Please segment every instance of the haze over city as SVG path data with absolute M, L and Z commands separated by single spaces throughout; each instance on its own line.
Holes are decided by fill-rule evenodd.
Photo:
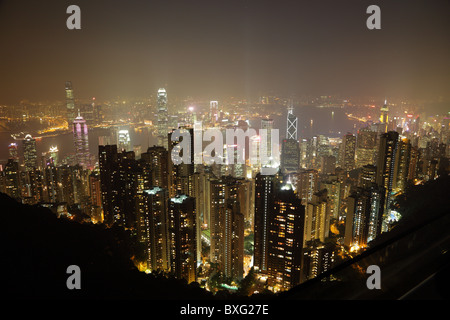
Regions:
M 450 78 L 448 59 L 450 55 L 450 23 L 448 17 L 449 1 L 378 1 L 381 11 L 381 30 L 368 30 L 366 25 L 368 1 L 236 1 L 175 1 L 171 0 L 139 1 L 76 1 L 81 10 L 81 30 L 67 30 L 66 25 L 68 1 L 0 1 L 1 73 L 8 76 L 0 78 L 0 104 L 14 104 L 24 99 L 32 101 L 64 100 L 61 83 L 70 79 L 76 88 L 78 98 L 96 97 L 102 99 L 148 97 L 160 87 L 166 87 L 173 97 L 220 98 L 231 96 L 249 99 L 267 93 L 282 95 L 326 95 L 419 98 L 435 100 L 441 98 L 448 99 Z

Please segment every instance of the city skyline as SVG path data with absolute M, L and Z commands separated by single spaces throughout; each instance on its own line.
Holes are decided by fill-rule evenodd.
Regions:
M 44 3 L 0 1 L 0 68 L 5 77 L 0 77 L 0 204 L 4 226 L 1 233 L 5 262 L 0 264 L 11 295 L 33 296 L 41 283 L 50 283 L 43 291 L 45 296 L 127 297 L 173 296 L 221 299 L 273 298 L 404 299 L 433 292 L 437 296 L 448 295 L 447 288 L 433 287 L 450 265 L 450 217 L 446 200 L 450 181 L 450 35 L 450 1 L 380 1 L 375 5 L 365 0 L 333 1 L 206 0 L 98 1 L 77 0 L 70 28 L 68 2 L 52 0 Z M 374 10 L 375 29 L 370 27 L 369 8 Z

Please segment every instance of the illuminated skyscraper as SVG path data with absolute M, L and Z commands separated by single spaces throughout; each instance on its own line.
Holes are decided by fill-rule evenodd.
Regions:
M 18 148 L 17 144 L 15 143 L 10 143 L 8 147 L 9 155 L 9 159 L 13 159 L 15 161 L 19 161 Z
M 271 157 L 273 153 L 272 152 L 272 141 L 271 136 L 273 127 L 273 123 L 274 123 L 273 119 L 262 119 L 261 122 L 261 129 L 263 129 L 267 130 L 267 142 L 266 146 L 264 146 L 260 144 L 260 156 L 264 147 L 265 147 L 267 151 L 266 152 L 267 157 Z
M 268 249 L 269 241 L 268 243 L 269 225 L 269 217 L 273 209 L 273 202 L 275 197 L 274 193 L 275 189 L 275 176 L 271 175 L 262 175 L 258 173 L 255 179 L 255 206 L 254 229 L 254 266 L 263 272 L 267 270 L 268 253 Z
M 124 129 L 125 130 L 119 130 L 118 133 L 117 142 L 118 140 L 118 150 L 121 151 L 125 150 L 126 151 L 131 151 L 131 143 L 129 131 Z
M 305 215 L 304 242 L 317 239 L 323 242 L 328 238 L 330 225 L 330 206 L 327 199 L 327 190 L 325 189 L 313 194 L 312 200 L 307 202 L 305 210 Z
M 157 127 L 158 145 L 162 146 L 168 149 L 168 130 L 169 132 L 168 123 L 168 118 L 167 95 L 167 91 L 163 88 L 159 88 L 157 96 Z
M 348 171 L 355 169 L 355 160 L 356 140 L 356 136 L 353 135 L 349 133 L 348 134 L 344 136 L 342 144 L 343 149 L 342 150 L 342 165 L 345 170 Z
M 293 107 L 292 105 L 288 107 L 287 122 L 287 130 L 286 139 L 298 140 L 297 139 L 297 125 L 298 119 L 293 113 Z
M 393 189 L 394 173 L 398 143 L 398 133 L 394 131 L 389 131 L 389 132 L 382 134 L 380 138 L 377 166 L 377 172 L 376 181 L 377 185 L 384 188 L 385 194 L 385 200 L 384 213 L 385 215 L 389 214 L 389 210 L 390 206 L 392 189 Z
M 212 263 L 218 263 L 220 270 L 228 277 L 241 278 L 243 273 L 243 239 L 244 235 L 243 222 L 243 215 L 239 212 L 238 191 L 237 180 L 229 176 L 225 176 L 218 180 L 211 181 L 211 225 L 210 229 L 211 239 L 210 255 Z
M 382 125 L 380 129 L 384 131 L 382 132 L 387 132 L 388 125 L 389 121 L 389 114 L 388 116 L 389 109 L 387 104 L 387 100 L 385 100 L 384 104 L 380 109 L 380 124 Z
M 393 189 L 397 191 L 404 191 L 408 177 L 408 172 L 410 164 L 409 165 L 411 153 L 411 144 L 407 138 L 402 138 L 398 143 L 396 158 L 396 163 L 394 171 Z
M 171 269 L 177 279 L 186 279 L 188 283 L 196 281 L 197 277 L 196 269 L 197 267 L 197 250 L 202 248 L 197 248 L 197 225 L 196 227 L 197 219 L 195 207 L 195 199 L 186 195 L 179 195 L 169 200 L 169 224 L 168 229 L 170 241 L 170 255 Z
M 25 171 L 30 171 L 38 167 L 37 162 L 37 158 L 36 141 L 32 136 L 28 134 L 25 138 L 22 143 L 23 147 L 24 159 Z
M 384 104 L 380 109 L 380 123 L 387 124 L 389 120 L 388 111 L 389 113 L 389 108 L 387 104 L 387 100 L 385 100 Z
M 303 238 L 305 215 L 305 207 L 301 204 L 301 200 L 295 197 L 293 189 L 283 189 L 278 192 L 274 202 L 273 213 L 269 216 L 268 253 L 267 271 L 269 286 L 271 286 L 276 290 L 287 290 L 300 283 L 300 271 L 301 267 Z
M 21 190 L 20 177 L 19 166 L 18 162 L 10 158 L 6 164 L 4 170 L 6 193 L 9 196 L 18 200 L 21 198 Z
M 377 146 L 377 131 L 372 131 L 368 128 L 364 128 L 359 130 L 357 134 L 356 153 L 356 158 L 355 163 L 357 168 L 370 164 L 370 165 L 374 164 L 376 158 Z
M 88 141 L 88 129 L 85 119 L 79 115 L 73 120 L 73 133 L 77 164 L 78 164 L 84 168 L 90 167 L 89 139 Z
M 284 174 L 296 173 L 300 167 L 300 149 L 299 142 L 295 139 L 285 139 L 282 141 L 281 160 L 281 169 Z
M 66 81 L 65 85 L 66 101 L 66 116 L 69 128 L 73 122 L 75 118 L 75 106 L 73 90 L 71 81 Z
M 170 271 L 170 245 L 168 212 L 169 198 L 168 190 L 158 187 L 153 187 L 143 191 L 141 199 L 138 208 L 138 219 L 141 231 L 139 239 L 144 245 L 146 249 L 147 268 L 153 271 L 159 270 L 164 271 Z

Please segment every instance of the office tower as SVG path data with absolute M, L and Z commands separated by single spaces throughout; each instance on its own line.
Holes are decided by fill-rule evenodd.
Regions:
M 360 177 L 359 181 L 358 186 L 362 188 L 368 188 L 372 186 L 376 181 L 376 176 L 377 168 L 374 166 L 369 164 L 362 167 L 360 173 Z
M 321 156 L 321 167 L 320 169 L 322 174 L 333 174 L 335 173 L 336 165 L 336 157 L 332 155 L 324 155 L 326 156 Z
M 170 256 L 171 270 L 177 279 L 186 279 L 189 284 L 197 280 L 196 272 L 197 264 L 197 214 L 195 208 L 195 199 L 186 195 L 178 195 L 170 199 L 169 204 L 169 223 L 168 230 L 170 241 Z
M 14 159 L 12 160 L 19 162 L 18 147 L 16 143 L 11 143 L 10 145 L 9 143 L 8 149 L 9 155 L 9 159 Z
M 381 187 L 374 186 L 366 189 L 359 188 L 347 198 L 347 213 L 345 225 L 345 232 L 344 243 L 347 247 L 356 249 L 365 248 L 369 242 L 375 239 L 382 232 L 382 218 L 385 196 L 384 189 Z
M 211 239 L 210 253 L 211 261 L 218 264 L 221 271 L 228 277 L 240 278 L 243 272 L 240 268 L 242 265 L 243 255 L 237 256 L 232 255 L 240 251 L 240 245 L 243 244 L 243 227 L 241 224 L 243 217 L 239 211 L 238 194 L 236 179 L 227 176 L 217 180 L 211 181 L 211 215 L 210 219 L 211 223 L 210 229 Z
M 170 271 L 170 244 L 168 206 L 169 197 L 168 190 L 158 187 L 154 187 L 142 191 L 138 201 L 138 235 L 139 241 L 145 245 L 145 254 L 147 262 L 147 269 L 154 271 Z
M 193 188 L 192 191 L 193 192 L 191 196 L 195 198 L 196 217 L 197 217 L 196 227 L 197 251 L 197 261 L 201 262 L 201 251 L 202 247 L 201 238 L 201 233 L 203 229 L 210 228 L 211 199 L 210 184 L 210 174 L 203 172 L 197 172 L 193 174 L 192 181 Z
M 48 153 L 49 157 L 51 158 L 53 163 L 57 166 L 59 165 L 59 151 L 57 147 L 58 146 L 51 146 Z
M 219 118 L 219 112 L 218 105 L 218 101 L 210 101 L 210 115 L 211 123 L 213 124 L 217 122 Z
M 46 191 L 44 194 L 44 198 L 46 202 L 55 203 L 61 202 L 61 197 L 60 190 L 58 182 L 58 168 L 53 165 L 53 163 L 49 163 L 43 170 L 44 176 L 44 187 Z
M 356 153 L 356 168 L 359 168 L 363 166 L 368 164 L 373 165 L 376 158 L 377 146 L 377 131 L 372 131 L 368 128 L 364 128 L 359 130 L 357 134 Z
M 11 158 L 7 162 L 4 169 L 5 189 L 5 193 L 9 196 L 20 201 L 21 197 L 21 190 L 19 166 L 18 162 Z
M 90 210 L 90 215 L 92 223 L 98 223 L 96 222 L 103 223 L 103 216 L 101 211 L 102 205 L 101 190 L 101 186 L 100 175 L 99 171 L 93 171 L 89 176 L 89 198 L 91 207 Z
M 333 267 L 335 259 L 336 249 L 335 245 L 329 242 L 325 243 L 318 240 L 307 241 L 305 248 L 303 250 L 302 273 L 302 282 L 309 280 L 316 277 L 322 273 L 328 271 Z
M 131 151 L 131 144 L 130 135 L 128 130 L 123 129 L 118 131 L 117 141 L 118 143 L 118 150 L 121 151 Z
M 385 132 L 387 131 L 387 127 L 389 122 L 389 117 L 388 112 L 389 114 L 389 108 L 387 104 L 387 100 L 385 100 L 384 104 L 380 109 L 380 119 L 381 129 Z
M 377 172 L 376 181 L 377 185 L 383 187 L 385 191 L 385 200 L 384 215 L 388 215 L 390 210 L 391 196 L 392 189 L 394 177 L 394 172 L 396 160 L 396 156 L 398 143 L 398 132 L 390 131 L 385 133 L 380 136 L 380 141 L 378 155 L 377 168 Z
M 118 166 L 117 162 L 118 158 L 117 147 L 116 145 L 99 145 L 99 163 L 101 187 L 104 223 L 111 226 L 115 221 L 115 213 L 118 206 L 118 192 L 116 187 L 117 183 L 117 176 Z
M 88 129 L 85 119 L 79 115 L 73 120 L 73 134 L 76 157 L 77 164 L 84 168 L 89 168 L 90 166 L 89 140 L 88 137 Z
M 306 205 L 307 202 L 312 200 L 313 194 L 318 191 L 318 186 L 319 182 L 318 175 L 318 171 L 313 169 L 301 169 L 297 175 L 296 187 L 297 193 L 297 197 L 301 199 L 302 203 Z
M 27 185 L 27 192 L 29 198 L 30 196 L 31 204 L 36 204 L 44 200 L 44 195 L 43 176 L 42 172 L 37 169 L 34 169 L 25 173 L 27 173 L 26 183 Z
M 135 160 L 135 156 L 133 151 L 125 152 L 125 151 L 117 155 L 117 168 L 115 180 L 115 185 L 117 192 L 118 205 L 116 207 L 116 221 L 118 224 L 130 229 L 136 228 L 137 219 L 136 215 L 137 209 L 136 210 L 138 194 L 144 190 L 144 181 L 143 172 L 137 160 Z
M 284 139 L 282 143 L 281 160 L 281 170 L 283 174 L 288 174 L 295 173 L 299 170 L 300 166 L 300 153 L 299 142 L 294 139 Z
M 260 144 L 261 139 L 259 135 L 254 135 L 249 138 L 250 150 L 249 157 L 250 163 L 252 167 L 253 172 L 258 172 L 260 169 L 261 165 L 259 156 Z
M 411 153 L 411 144 L 408 138 L 403 138 L 398 141 L 398 145 L 397 149 L 395 165 L 394 171 L 393 188 L 396 192 L 401 192 L 405 190 L 408 176 L 409 165 Z
M 266 153 L 267 157 L 271 157 L 273 156 L 272 143 L 272 138 L 273 123 L 274 123 L 273 119 L 262 119 L 261 122 L 261 129 L 262 129 L 266 130 L 267 136 L 267 142 L 265 146 L 264 146 L 260 144 L 260 155 L 264 152 L 264 148 L 266 149 Z
M 287 290 L 300 283 L 300 273 L 302 257 L 303 234 L 305 217 L 305 209 L 300 199 L 296 198 L 293 189 L 285 189 L 277 192 L 277 195 L 274 201 L 273 213 L 269 215 L 268 253 L 267 272 L 269 284 L 275 291 L 282 290 Z
M 298 120 L 296 116 L 293 113 L 293 107 L 292 105 L 288 107 L 287 122 L 287 128 L 286 139 L 291 140 L 289 139 L 297 141 L 297 124 Z
M 346 171 L 350 171 L 354 169 L 355 169 L 355 160 L 356 136 L 353 135 L 349 133 L 343 137 L 342 148 L 342 166 Z
M 322 242 L 329 236 L 330 222 L 330 206 L 328 205 L 327 194 L 327 190 L 325 189 L 313 194 L 312 200 L 307 202 L 305 210 L 305 218 L 304 237 L 304 241 L 302 245 L 305 246 L 306 241 L 316 240 L 316 239 Z
M 147 152 L 141 154 L 141 160 L 150 165 L 151 173 L 151 186 L 158 186 L 165 189 L 169 189 L 169 172 L 168 165 L 169 167 L 170 156 L 167 149 L 161 146 L 148 147 Z
M 275 198 L 275 176 L 271 175 L 262 175 L 258 173 L 255 178 L 255 204 L 254 227 L 254 260 L 253 265 L 261 271 L 263 272 L 267 271 L 268 251 L 269 217 L 273 209 L 273 202 Z
M 31 135 L 27 134 L 24 139 L 22 143 L 23 148 L 24 160 L 25 171 L 30 171 L 34 169 L 34 168 L 38 168 L 37 162 L 37 158 L 36 141 Z
M 322 187 L 327 190 L 328 200 L 328 204 L 329 208 L 330 216 L 335 219 L 339 219 L 341 210 L 342 203 L 341 190 L 341 182 L 335 177 L 329 177 L 329 179 L 321 183 Z
M 309 141 L 306 139 L 302 139 L 300 142 L 300 168 L 306 168 L 308 164 L 307 162 L 308 158 L 308 145 Z
M 66 103 L 66 117 L 68 124 L 69 129 L 71 125 L 72 125 L 76 115 L 75 110 L 75 103 L 73 90 L 71 81 L 66 81 L 65 85 Z
M 163 88 L 159 88 L 157 95 L 157 127 L 158 145 L 164 147 L 168 150 L 168 144 L 167 135 L 169 131 L 168 124 L 168 118 L 167 95 L 167 91 Z
M 319 156 L 318 158 L 319 141 L 319 137 L 315 136 L 307 140 L 306 145 L 306 155 L 305 164 L 304 166 L 309 169 L 314 169 L 318 170 L 320 165 Z
M 79 177 L 77 177 L 74 167 L 68 166 L 61 166 L 57 168 L 57 180 L 63 187 L 58 190 L 60 194 L 59 198 L 60 202 L 66 202 L 69 206 L 75 203 L 80 203 L 82 199 L 80 192 L 76 192 L 81 186 L 74 187 L 79 184 L 74 180 L 79 180 Z M 46 167 L 45 173 L 48 173 L 47 168 L 55 165 L 51 164 L 53 163 L 49 163 Z

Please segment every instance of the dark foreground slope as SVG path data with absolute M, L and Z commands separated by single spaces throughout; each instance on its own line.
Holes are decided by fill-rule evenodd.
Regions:
M 130 260 L 132 252 L 128 237 L 122 229 L 118 228 L 107 229 L 100 225 L 82 224 L 63 218 L 58 218 L 49 210 L 42 207 L 23 205 L 5 195 L 0 193 L 0 274 L 3 292 L 10 298 L 99 298 L 186 299 L 207 299 L 211 297 L 210 293 L 200 288 L 195 284 L 187 285 L 185 281 L 148 274 L 138 271 Z M 66 283 L 68 278 L 67 269 L 71 265 L 78 265 L 81 270 L 81 290 L 68 290 Z

